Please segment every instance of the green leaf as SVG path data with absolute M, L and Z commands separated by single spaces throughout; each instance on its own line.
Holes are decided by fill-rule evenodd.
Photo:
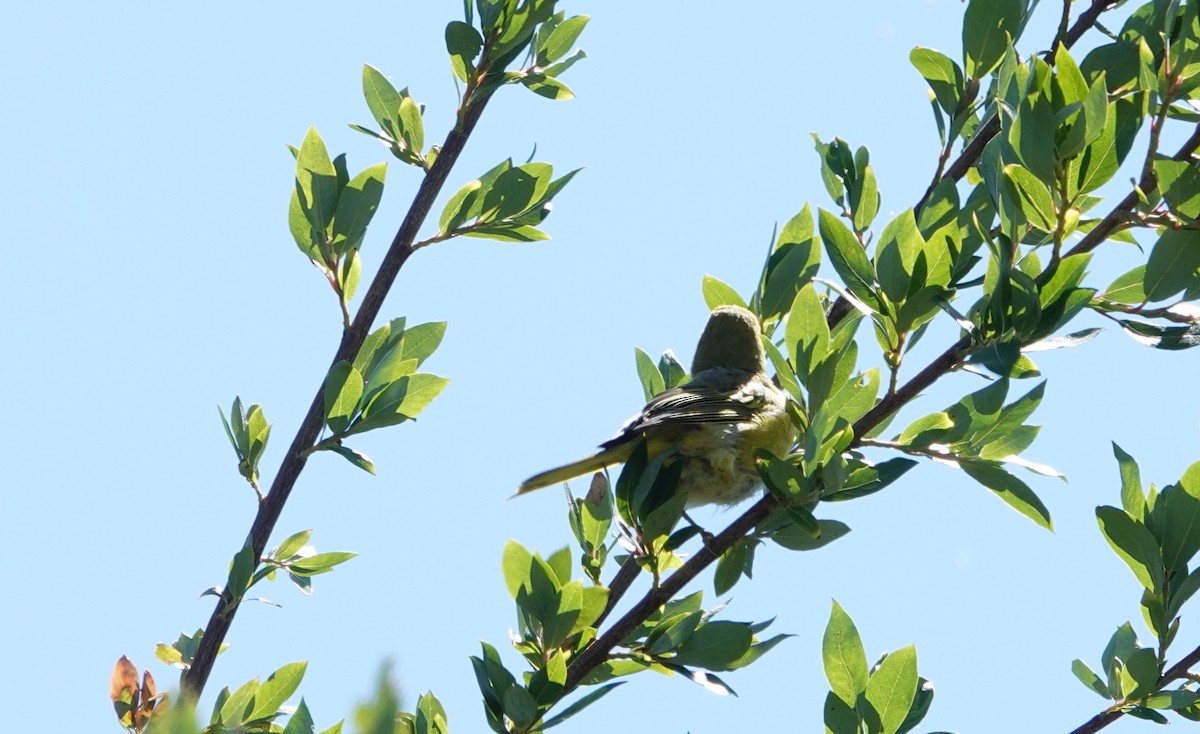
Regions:
M 858 696 L 866 691 L 868 683 L 867 661 L 860 636 L 852 620 L 834 599 L 830 618 L 825 630 L 822 646 L 822 654 L 825 672 L 833 693 L 847 705 L 853 708 L 857 705 Z
M 348 428 L 352 418 L 356 415 L 364 389 L 364 382 L 362 377 L 348 361 L 340 360 L 332 366 L 326 379 L 323 391 L 324 395 L 324 407 L 327 425 L 334 434 L 342 434 Z
M 1162 234 L 1150 253 L 1146 266 L 1144 285 L 1146 294 L 1151 301 L 1164 301 L 1184 291 L 1200 288 L 1200 231 L 1185 229 L 1167 229 Z
M 483 39 L 474 27 L 460 21 L 452 21 L 447 26 L 445 32 L 445 41 L 447 50 L 451 58 L 452 70 L 461 82 L 468 83 L 470 75 L 475 71 L 474 63 L 483 45 Z
M 1170 206 L 1171 211 L 1186 221 L 1192 221 L 1200 216 L 1200 171 L 1190 161 L 1178 161 L 1159 157 L 1153 164 L 1159 189 Z
M 765 323 L 784 314 L 791 305 L 799 289 L 810 282 L 817 273 L 820 262 L 820 248 L 815 238 L 811 236 L 799 242 L 783 242 L 795 218 L 784 227 L 779 239 L 780 245 L 773 251 L 765 266 L 765 275 L 760 298 L 760 309 Z M 810 231 L 812 226 L 811 217 L 806 208 L 800 216 L 806 217 Z
M 916 693 L 918 680 L 916 650 L 910 645 L 888 654 L 871 674 L 866 687 L 865 697 L 878 716 L 882 734 L 895 734 L 907 716 Z
M 284 728 L 282 734 L 315 734 L 316 730 L 311 714 L 303 698 L 301 700 L 295 711 Z M 337 731 L 340 732 L 340 723 L 336 725 L 338 727 Z
M 549 35 L 544 44 L 540 44 L 538 51 L 538 62 L 540 66 L 557 61 L 568 53 L 573 47 L 590 19 L 588 16 L 574 16 L 559 23 Z
M 818 216 L 820 234 L 830 258 L 832 265 L 851 293 L 874 308 L 878 303 L 874 293 L 875 273 L 861 245 L 854 235 L 840 220 L 836 215 L 820 208 Z
M 852 220 L 855 231 L 862 232 L 868 229 L 878 212 L 880 201 L 875 175 L 872 168 L 868 165 L 863 168 L 861 181 L 852 191 L 851 202 Z
M 533 561 L 533 554 L 517 542 L 510 539 L 505 547 L 502 556 L 502 568 L 506 586 L 511 596 L 516 599 L 521 588 L 530 586 L 530 571 Z
M 907 298 L 912 288 L 914 269 L 918 256 L 926 244 L 917 227 L 915 216 L 912 210 L 908 209 L 898 215 L 884 227 L 877 242 L 876 269 L 880 285 L 884 292 L 893 303 L 898 304 Z
M 361 420 L 355 422 L 345 434 L 352 435 L 404 422 L 413 419 L 430 404 L 449 382 L 447 378 L 427 373 L 415 373 L 398 378 L 381 391 L 376 398 L 367 405 Z
M 714 574 L 714 591 L 719 597 L 729 592 L 745 572 L 747 559 L 750 555 L 750 551 L 746 543 L 738 542 L 733 545 L 719 557 Z
M 1159 349 L 1172 351 L 1187 349 L 1200 345 L 1200 324 L 1192 324 L 1188 326 L 1166 327 L 1148 323 L 1138 322 L 1128 319 L 1117 319 L 1120 326 L 1134 339 L 1140 343 Z
M 540 96 L 556 101 L 566 101 L 575 98 L 575 94 L 569 87 L 559 80 L 550 76 L 543 74 L 527 73 L 521 79 L 521 83 L 527 88 Z
M 824 309 L 814 287 L 809 283 L 799 289 L 790 307 L 785 333 L 785 340 L 790 358 L 799 379 L 811 389 L 810 381 L 814 372 L 829 356 L 831 349 L 831 337 Z
M 700 610 L 691 613 L 674 615 L 661 620 L 652 630 L 646 638 L 644 646 L 649 654 L 658 656 L 673 650 L 686 641 L 696 630 L 702 620 L 703 614 Z
M 273 673 L 262 683 L 254 697 L 253 708 L 247 720 L 252 721 L 272 718 L 279 712 L 279 708 L 293 695 L 300 685 L 306 670 L 307 663 L 303 661 L 284 665 Z
M 970 0 L 963 19 L 962 43 L 964 52 L 966 73 L 970 78 L 978 80 L 988 75 L 1000 62 L 1009 44 L 1016 41 L 1023 19 L 1024 3 L 1020 0 Z
M 705 275 L 702 284 L 702 291 L 706 305 L 711 311 L 722 305 L 733 305 L 748 308 L 745 302 L 731 286 L 710 275 Z
M 545 720 L 541 726 L 543 730 L 557 725 L 575 715 L 619 686 L 624 684 L 624 681 L 607 684 L 585 695 L 578 699 L 558 714 Z
M 852 470 L 844 481 L 840 490 L 824 498 L 830 501 L 843 501 L 868 495 L 887 487 L 917 465 L 916 460 L 898 457 L 872 465 L 866 464 Z
M 818 534 L 815 538 L 809 529 L 801 527 L 795 523 L 790 523 L 784 527 L 770 533 L 770 539 L 788 550 L 801 551 L 815 550 L 822 547 L 847 534 L 850 530 L 849 526 L 839 521 L 833 520 L 818 520 Z
M 420 108 L 410 96 L 405 95 L 401 99 L 397 116 L 401 128 L 399 132 L 408 150 L 416 156 L 420 156 L 424 148 L 424 137 L 423 122 Z
M 348 561 L 358 555 L 352 552 L 325 552 L 315 554 L 297 561 L 289 565 L 289 572 L 299 576 L 310 576 L 324 574 L 332 571 L 334 567 Z
M 1188 468 L 1178 483 L 1164 490 L 1159 496 L 1155 510 L 1155 534 L 1161 539 L 1162 559 L 1167 570 L 1186 573 L 1188 564 L 1200 549 L 1200 461 Z
M 1140 470 L 1135 460 L 1114 442 L 1113 451 L 1119 465 L 1122 486 L 1121 491 L 1122 507 L 1131 518 L 1140 519 L 1145 516 L 1146 501 L 1140 477 Z
M 350 180 L 340 193 L 337 201 L 333 222 L 333 236 L 332 243 L 335 256 L 343 256 L 350 250 L 358 248 L 381 199 L 386 171 L 386 164 L 380 163 L 365 170 Z
M 225 699 L 221 704 L 218 712 L 215 717 L 217 722 L 225 728 L 233 729 L 240 728 L 240 725 L 249 721 L 247 717 L 259 684 L 258 679 L 254 679 L 244 684 Z
M 467 221 L 469 211 L 475 204 L 479 197 L 482 185 L 481 180 L 475 180 L 468 183 L 458 190 L 447 202 L 439 219 L 439 232 L 443 235 L 448 235 Z
M 827 694 L 824 706 L 823 715 L 826 734 L 860 734 L 860 719 L 855 706 L 848 704 L 831 691 Z
M 289 558 L 294 555 L 306 544 L 311 537 L 312 533 L 312 529 L 308 529 L 296 533 L 285 539 L 275 550 L 274 557 L 278 560 L 283 560 Z
M 323 238 L 332 221 L 338 198 L 337 173 L 321 138 L 314 127 L 310 127 L 298 151 L 296 162 L 296 189 L 299 199 L 300 208 L 309 224 Z
M 236 553 L 231 562 L 229 574 L 227 579 L 226 590 L 236 599 L 240 599 L 249 587 L 255 567 L 253 549 L 248 538 L 245 545 Z
M 646 402 L 666 389 L 663 377 L 651 357 L 639 348 L 635 348 L 635 360 L 637 372 L 644 392 L 644 397 Z
M 484 187 L 480 218 L 486 222 L 496 222 L 516 216 L 528 210 L 546 194 L 553 179 L 553 168 L 548 163 L 532 162 L 518 166 L 507 168 L 498 172 L 490 185 Z
M 674 388 L 684 383 L 688 378 L 686 371 L 682 365 L 671 351 L 667 350 L 660 358 L 658 365 L 658 370 L 663 380 L 665 388 Z
M 518 685 L 513 685 L 504 691 L 502 698 L 504 712 L 520 729 L 525 730 L 530 726 L 538 714 L 538 708 L 536 702 L 527 690 Z
M 498 226 L 477 227 L 463 233 L 465 236 L 477 238 L 491 239 L 503 242 L 530 242 L 546 240 L 550 238 L 548 234 L 531 226 L 496 225 Z
M 369 65 L 364 65 L 362 78 L 363 94 L 369 109 L 384 133 L 394 141 L 401 139 L 397 114 L 401 103 L 402 95 L 381 72 Z
M 1148 648 L 1141 648 L 1124 660 L 1124 664 L 1121 670 L 1121 680 L 1120 685 L 1123 697 L 1128 700 L 1134 700 L 1144 697 L 1153 690 L 1162 672 L 1155 650 Z
M 1057 223 L 1057 216 L 1052 198 L 1048 187 L 1028 170 L 1017 164 L 1009 164 L 1004 167 L 1003 173 L 1008 192 L 1027 221 L 1040 230 L 1050 232 L 1055 230 Z
M 729 666 L 741 658 L 750 649 L 753 639 L 753 634 L 748 624 L 730 621 L 713 621 L 697 628 L 678 649 L 675 661 L 683 665 L 693 666 L 716 671 L 730 670 Z
M 373 463 L 363 454 L 348 447 L 340 445 L 335 445 L 327 449 L 342 456 L 359 468 L 373 475 L 376 473 Z
M 416 359 L 418 367 L 435 351 L 442 341 L 448 324 L 444 321 L 422 323 L 404 330 L 401 345 L 400 360 Z
M 1117 554 L 1130 568 L 1141 585 L 1152 594 L 1161 593 L 1164 572 L 1162 555 L 1153 534 L 1140 522 L 1135 520 L 1123 511 L 1109 506 L 1097 507 L 1096 514 L 1101 530 L 1109 544 Z
M 1055 111 L 1052 104 L 1050 87 L 1051 75 L 1050 67 L 1037 56 L 1030 60 L 1031 68 L 1025 95 L 1021 98 L 1007 136 L 1009 142 L 1019 161 L 1039 180 L 1048 185 L 1055 181 L 1054 159 L 1055 149 Z
M 1048 530 L 1053 530 L 1053 524 L 1047 508 L 1028 485 L 996 464 L 979 462 L 965 462 L 959 465 L 968 475 L 993 492 L 1014 509 Z
M 964 79 L 962 70 L 955 62 L 944 54 L 929 48 L 916 47 L 910 52 L 909 60 L 929 85 L 939 106 L 949 115 L 953 116 L 957 111 L 964 88 Z
M 1073 674 L 1087 687 L 1095 692 L 1103 698 L 1109 698 L 1109 694 L 1106 686 L 1101 678 L 1094 672 L 1081 659 L 1077 659 L 1072 662 L 1071 669 Z
M 1097 189 L 1112 178 L 1116 174 L 1120 163 L 1117 118 L 1117 105 L 1109 105 L 1107 111 L 1103 130 L 1096 140 L 1085 148 L 1082 154 L 1073 159 L 1068 166 L 1068 176 L 1071 187 L 1068 198 L 1073 200 L 1077 194 L 1087 194 Z

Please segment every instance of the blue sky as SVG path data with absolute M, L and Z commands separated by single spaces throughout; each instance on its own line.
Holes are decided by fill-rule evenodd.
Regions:
M 0 679 L 17 716 L 53 716 L 57 730 L 117 731 L 107 696 L 108 673 L 122 653 L 169 685 L 175 675 L 153 659 L 153 645 L 204 625 L 213 603 L 198 593 L 221 582 L 255 510 L 215 413 L 237 396 L 262 405 L 275 430 L 263 467 L 268 480 L 336 349 L 341 316 L 324 280 L 296 249 L 285 220 L 294 166 L 287 150 L 313 124 L 355 172 L 389 156 L 345 124 L 371 122 L 359 88 L 362 63 L 371 63 L 426 105 L 427 140 L 441 139 L 452 119 L 455 92 L 441 37 L 461 2 L 292 4 L 26 3 L 9 11 L 9 40 L 0 50 L 9 172 L 1 185 L 10 213 L 1 375 L 8 390 L 0 500 L 0 542 L 10 560 Z M 674 349 L 686 363 L 706 316 L 699 283 L 709 273 L 748 293 L 774 228 L 809 202 L 828 207 L 809 132 L 869 147 L 882 194 L 881 222 L 917 201 L 934 169 L 937 141 L 922 81 L 906 59 L 917 44 L 959 56 L 961 4 L 951 0 L 749 3 L 732 8 L 562 1 L 567 13 L 593 16 L 580 44 L 590 56 L 563 77 L 579 98 L 558 104 L 510 87 L 491 104 L 447 188 L 450 192 L 508 156 L 549 161 L 561 172 L 583 166 L 544 225 L 554 240 L 528 245 L 459 240 L 420 251 L 403 270 L 382 314 L 450 323 L 445 342 L 425 367 L 452 382 L 417 422 L 365 436 L 357 444 L 380 468 L 371 478 L 332 455 L 312 459 L 281 521 L 276 540 L 308 527 L 319 550 L 356 550 L 360 557 L 317 581 L 311 599 L 280 583 L 262 590 L 283 609 L 251 604 L 240 612 L 205 698 L 297 659 L 311 661 L 302 691 L 321 727 L 347 715 L 369 691 L 380 662 L 391 659 L 407 703 L 432 688 L 460 733 L 485 727 L 468 658 L 484 639 L 503 648 L 515 618 L 500 575 L 500 551 L 510 537 L 547 555 L 571 539 L 559 491 L 506 501 L 528 474 L 587 453 L 643 403 L 632 351 Z M 644 731 L 817 730 L 826 688 L 818 648 L 833 597 L 855 618 L 871 656 L 912 643 L 938 695 L 921 731 L 1068 731 L 1104 706 L 1069 673 L 1073 657 L 1095 664 L 1111 632 L 1128 618 L 1141 626 L 1136 581 L 1098 534 L 1092 508 L 1119 501 L 1112 440 L 1139 459 L 1145 480 L 1168 484 L 1200 456 L 1198 354 L 1152 352 L 1110 329 L 1086 346 L 1037 359 L 1050 384 L 1034 422 L 1046 426 L 1027 456 L 1056 465 L 1071 482 L 1030 477 L 1057 522 L 1052 535 L 1019 516 L 957 471 L 924 464 L 883 493 L 817 513 L 849 523 L 852 534 L 816 554 L 760 548 L 754 580 L 735 587 L 725 618 L 776 621 L 772 629 L 797 635 L 750 668 L 725 677 L 741 697 L 719 698 L 686 681 L 645 674 L 565 726 L 576 732 L 606 729 L 617 716 Z M 417 172 L 391 160 L 384 200 L 363 248 L 365 272 L 373 272 L 417 185 Z M 902 416 L 915 419 L 983 385 L 971 375 L 951 375 Z M 1101 248 L 1088 284 L 1102 287 L 1140 257 L 1129 245 Z M 1041 7 L 1019 50 L 1041 49 L 1058 9 Z M 933 330 L 906 375 L 953 337 Z M 1186 609 L 1178 653 L 1200 642 Z M 716 530 L 737 514 L 717 509 L 698 518 Z M 1121 197 L 1132 174 L 1121 173 L 1107 191 Z M 697 583 L 712 606 L 711 573 Z M 1107 325 L 1085 313 L 1076 328 Z

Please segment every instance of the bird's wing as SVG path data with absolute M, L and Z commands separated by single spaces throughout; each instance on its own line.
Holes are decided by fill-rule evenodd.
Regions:
M 734 423 L 750 420 L 765 400 L 765 387 L 744 371 L 716 368 L 700 373 L 687 383 L 658 394 L 643 408 L 642 412 L 629 421 L 616 436 L 601 444 L 604 449 L 619 445 L 644 432 L 655 427 L 692 425 L 710 423 Z

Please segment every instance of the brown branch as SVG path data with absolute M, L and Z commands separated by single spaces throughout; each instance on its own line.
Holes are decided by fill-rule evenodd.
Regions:
M 461 153 L 490 96 L 478 95 L 468 101 L 460 124 L 449 133 L 433 166 L 428 170 L 396 235 L 363 299 L 352 324 L 345 330 L 332 362 L 351 360 L 358 354 L 398 273 L 414 250 L 412 245 L 449 174 Z M 260 562 L 268 541 L 286 502 L 306 462 L 304 452 L 316 442 L 324 421 L 324 404 L 322 384 L 283 459 L 265 500 L 261 502 L 250 532 L 255 568 Z M 218 600 L 191 665 L 182 675 L 181 684 L 184 695 L 194 701 L 199 698 L 210 674 L 217 654 L 239 607 L 227 587 Z
M 1157 693 L 1174 681 L 1188 678 L 1190 669 L 1200 663 L 1200 647 L 1197 647 L 1165 672 L 1156 684 L 1153 692 Z M 1126 714 L 1121 708 L 1109 708 L 1093 717 L 1069 734 L 1094 734 Z
M 636 559 L 631 554 L 623 564 L 608 587 L 609 592 L 604 609 L 591 626 L 598 628 L 611 613 L 617 604 L 640 574 L 641 569 Z

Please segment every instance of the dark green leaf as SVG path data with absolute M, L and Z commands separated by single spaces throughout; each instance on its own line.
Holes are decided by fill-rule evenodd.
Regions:
M 376 473 L 373 463 L 363 454 L 348 447 L 340 445 L 335 445 L 327 449 L 342 456 L 359 468 L 372 474 Z
M 726 621 L 712 621 L 695 630 L 678 649 L 675 660 L 682 665 L 694 666 L 717 671 L 729 670 L 729 665 L 743 656 L 750 648 L 753 638 L 749 625 L 740 622 Z
M 1057 227 L 1057 217 L 1050 192 L 1046 185 L 1025 168 L 1016 164 L 1004 166 L 1003 173 L 1009 192 L 1017 206 L 1028 222 L 1042 231 L 1051 232 Z
M 324 384 L 324 406 L 326 421 L 333 434 L 341 434 L 346 431 L 352 419 L 356 415 L 364 389 L 364 382 L 362 377 L 349 362 L 342 360 L 332 366 Z
M 1155 535 L 1161 540 L 1162 558 L 1167 570 L 1186 574 L 1187 565 L 1200 549 L 1200 461 L 1188 468 L 1178 483 L 1166 489 L 1160 494 L 1156 507 Z M 1159 517 L 1163 518 L 1162 522 L 1156 521 Z
M 1165 327 L 1126 319 L 1117 319 L 1119 325 L 1135 340 L 1145 345 L 1162 350 L 1181 350 L 1190 348 L 1200 345 L 1200 324 L 1192 324 L 1188 326 Z
M 874 308 L 878 304 L 874 293 L 875 273 L 861 245 L 852 232 L 832 213 L 820 208 L 818 216 L 820 232 L 833 267 L 852 294 Z
M 386 164 L 381 163 L 366 169 L 348 182 L 339 195 L 333 220 L 332 243 L 335 255 L 340 257 L 353 249 L 358 248 L 381 199 L 386 171 Z
M 801 551 L 815 550 L 822 547 L 847 534 L 850 530 L 849 526 L 839 521 L 833 520 L 818 520 L 819 528 L 817 537 L 813 537 L 811 530 L 801 527 L 795 523 L 791 523 L 770 533 L 769 538 L 781 546 L 790 550 Z
M 451 57 L 452 69 L 461 82 L 468 83 L 470 75 L 474 72 L 474 61 L 478 56 L 483 44 L 483 40 L 476 29 L 469 24 L 458 21 L 452 21 L 446 26 L 445 39 L 447 50 Z
M 1150 301 L 1164 301 L 1183 291 L 1200 288 L 1200 231 L 1184 229 L 1166 229 L 1154 246 L 1147 261 L 1144 279 L 1145 292 Z
M 558 714 L 548 719 L 541 725 L 541 729 L 547 729 L 557 725 L 575 715 L 617 687 L 624 684 L 623 681 L 606 684 L 578 699 Z
M 1140 522 L 1135 520 L 1123 511 L 1112 507 L 1102 506 L 1097 508 L 1096 513 L 1102 532 L 1112 548 L 1130 568 L 1142 586 L 1153 594 L 1161 592 L 1164 571 L 1162 555 L 1153 534 Z
M 976 462 L 964 462 L 960 466 L 971 477 L 995 493 L 1004 501 L 1019 512 L 1049 530 L 1053 530 L 1053 524 L 1047 509 L 1034 492 L 1022 481 L 1009 473 L 997 464 Z

